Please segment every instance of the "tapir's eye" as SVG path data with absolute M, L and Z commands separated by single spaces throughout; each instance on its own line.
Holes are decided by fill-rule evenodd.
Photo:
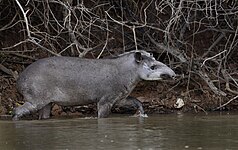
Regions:
M 157 67 L 154 65 L 150 67 L 152 70 L 153 70 Z

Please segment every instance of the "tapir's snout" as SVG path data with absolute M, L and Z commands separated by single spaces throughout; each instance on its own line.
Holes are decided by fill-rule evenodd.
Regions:
M 176 75 L 174 71 L 166 65 L 158 61 L 155 61 L 153 65 L 154 66 L 150 68 L 152 69 L 150 74 L 148 74 L 148 79 L 151 80 L 156 80 L 165 79 L 172 78 L 174 79 Z

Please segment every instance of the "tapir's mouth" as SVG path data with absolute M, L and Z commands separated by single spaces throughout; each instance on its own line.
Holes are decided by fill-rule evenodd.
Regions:
M 161 74 L 160 76 L 161 78 L 166 80 L 167 79 L 173 79 L 175 77 L 168 75 L 170 74 Z

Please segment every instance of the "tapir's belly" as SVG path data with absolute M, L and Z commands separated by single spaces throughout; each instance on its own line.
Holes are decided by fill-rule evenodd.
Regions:
M 60 105 L 65 106 L 83 105 L 94 103 L 98 102 L 99 97 L 95 96 L 94 97 L 93 90 L 89 91 L 88 89 L 87 91 L 80 89 L 68 89 L 58 88 L 56 87 L 54 91 L 54 94 L 52 98 L 52 102 L 53 102 Z
M 95 103 L 96 101 L 95 102 L 91 101 L 87 100 L 89 101 L 80 101 L 82 100 L 74 101 L 69 100 L 67 101 L 57 101 L 53 103 L 60 105 L 61 106 L 72 106 L 83 105 L 92 104 L 90 103 Z

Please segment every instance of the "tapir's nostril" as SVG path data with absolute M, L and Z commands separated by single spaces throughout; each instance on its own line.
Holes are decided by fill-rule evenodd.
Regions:
M 175 80 L 176 80 L 176 75 L 172 75 L 171 78 Z

